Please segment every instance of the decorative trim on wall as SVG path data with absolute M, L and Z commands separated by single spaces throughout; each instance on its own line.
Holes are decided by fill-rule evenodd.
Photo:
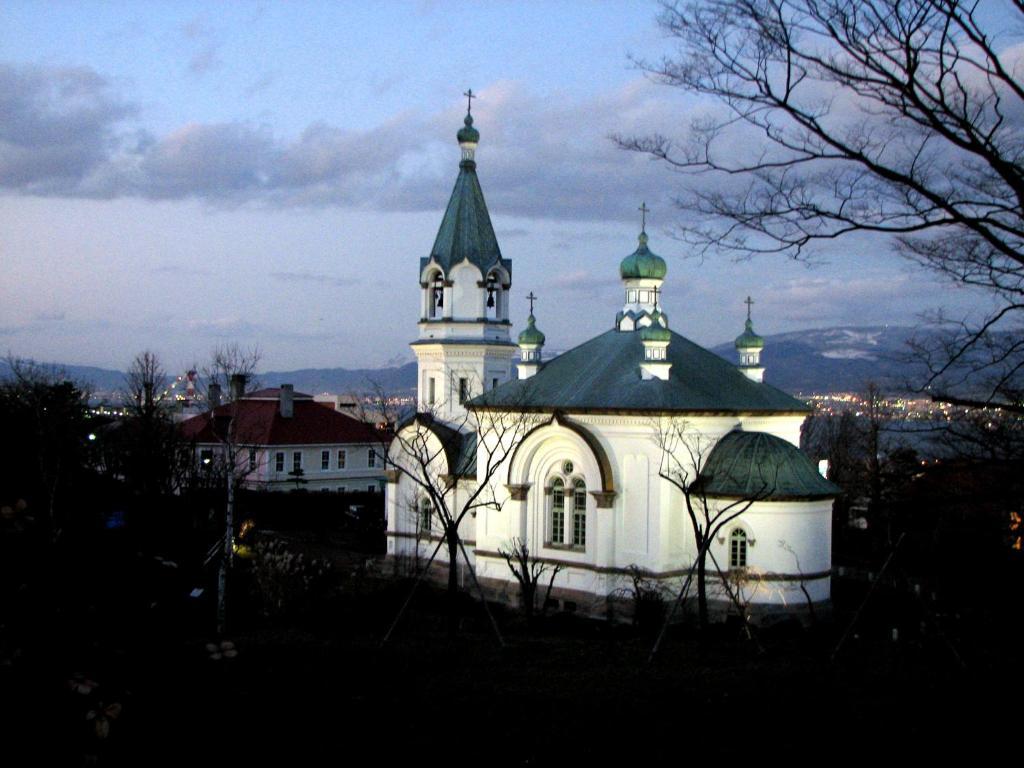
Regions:
M 806 582 L 830 578 L 832 574 L 832 570 L 805 574 L 767 573 L 745 573 L 746 577 L 753 581 L 766 582 Z M 539 557 L 530 556 L 537 562 L 549 565 L 559 565 L 565 568 L 574 568 L 602 574 L 623 575 L 631 575 L 632 571 L 627 568 L 604 566 L 597 566 L 589 563 L 563 560 L 555 558 Z M 646 571 L 645 576 L 656 579 L 664 579 L 682 577 L 689 575 L 690 569 L 677 569 L 663 572 Z M 498 552 L 480 549 L 474 549 L 474 556 L 504 561 L 504 557 Z
M 523 484 L 506 484 L 505 487 L 508 491 L 512 500 L 515 501 L 525 501 L 529 490 L 532 486 L 531 482 Z

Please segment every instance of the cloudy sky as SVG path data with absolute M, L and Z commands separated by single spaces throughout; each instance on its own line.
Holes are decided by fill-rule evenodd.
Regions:
M 513 261 L 513 321 L 522 328 L 529 291 L 538 294 L 537 317 L 551 348 L 566 349 L 610 327 L 621 304 L 618 262 L 635 248 L 641 200 L 650 208 L 651 247 L 669 262 L 664 302 L 675 330 L 709 346 L 741 332 L 746 294 L 754 295 L 756 327 L 762 334 L 840 324 L 914 324 L 923 310 L 943 305 L 962 315 L 980 299 L 938 283 L 896 258 L 881 241 L 846 241 L 809 267 L 779 258 L 697 260 L 670 234 L 677 216 L 670 203 L 685 180 L 654 161 L 615 148 L 609 134 L 673 133 L 705 106 L 645 79 L 629 57 L 655 59 L 670 49 L 655 25 L 655 2 L 319 2 L 251 3 L 3 0 L 0 11 L 0 351 L 47 361 L 124 368 L 138 350 L 155 350 L 172 370 L 206 360 L 215 344 L 233 341 L 262 348 L 264 369 L 376 366 L 410 358 L 418 311 L 418 259 L 428 253 L 457 172 L 459 153 L 454 137 L 465 111 L 464 90 L 480 93 L 473 110 L 481 137 L 477 168 L 503 253 Z

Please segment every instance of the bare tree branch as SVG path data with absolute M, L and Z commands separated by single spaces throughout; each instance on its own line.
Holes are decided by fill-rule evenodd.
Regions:
M 646 136 L 612 136 L 620 147 L 652 156 L 680 173 L 700 176 L 675 197 L 679 207 L 690 215 L 679 225 L 679 235 L 701 254 L 724 251 L 743 256 L 776 252 L 797 259 L 814 259 L 814 245 L 863 231 L 887 238 L 903 256 L 946 278 L 990 292 L 1003 306 L 982 323 L 968 327 L 948 366 L 938 365 L 921 385 L 940 397 L 971 389 L 970 397 L 983 402 L 1021 405 L 1023 350 L 1019 344 L 1024 293 L 1024 86 L 1018 81 L 1015 49 L 996 43 L 998 30 L 986 30 L 977 3 L 935 0 L 664 0 L 658 24 L 679 45 L 676 56 L 634 62 L 656 82 L 714 99 L 721 109 L 693 123 L 688 136 L 680 141 L 657 133 Z M 1014 340 L 986 360 L 959 353 L 1003 334 Z M 1014 3 L 1001 21 L 1024 21 L 1024 4 Z

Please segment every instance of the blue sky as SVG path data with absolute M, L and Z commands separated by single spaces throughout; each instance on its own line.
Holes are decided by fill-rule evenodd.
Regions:
M 655 162 L 615 149 L 608 135 L 672 131 L 706 106 L 645 80 L 628 56 L 656 58 L 668 49 L 655 24 L 655 2 L 467 2 L 362 3 L 4 2 L 0 8 L 0 351 L 68 363 L 123 367 L 143 348 L 156 351 L 172 371 L 205 360 L 214 346 L 229 340 L 262 348 L 264 369 L 375 366 L 409 358 L 418 313 L 418 258 L 428 253 L 457 172 L 456 130 L 460 128 L 468 86 L 477 91 L 478 171 L 503 253 L 513 261 L 513 319 L 518 331 L 525 321 L 527 292 L 540 296 L 536 315 L 551 348 L 566 349 L 610 327 L 621 302 L 617 263 L 635 247 L 641 200 L 649 204 L 651 247 L 670 263 L 663 301 L 676 331 L 709 346 L 741 332 L 746 294 L 754 295 L 756 327 L 762 334 L 838 324 L 913 324 L 921 311 L 943 305 L 963 315 L 984 299 L 940 283 L 896 258 L 880 240 L 846 240 L 811 267 L 777 258 L 696 260 L 671 236 L 673 195 L 683 180 Z

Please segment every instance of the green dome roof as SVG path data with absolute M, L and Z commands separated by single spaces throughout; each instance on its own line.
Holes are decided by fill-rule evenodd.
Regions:
M 753 332 L 752 321 L 748 318 L 746 321 L 744 332 L 736 338 L 735 345 L 737 349 L 748 348 L 755 348 L 760 349 L 764 347 L 764 339 Z
M 838 487 L 821 476 L 806 455 L 790 443 L 775 436 L 761 432 L 734 430 L 723 437 L 710 453 L 697 481 L 698 489 L 709 496 L 735 497 L 764 500 L 808 499 L 834 497 L 841 493 Z
M 635 252 L 623 259 L 620 265 L 620 274 L 623 279 L 663 279 L 668 271 L 665 260 L 651 251 L 647 248 L 648 237 L 645 231 L 640 233 L 638 246 Z
M 473 118 L 468 113 L 464 120 L 464 127 L 457 132 L 457 139 L 460 144 L 465 143 L 478 143 L 480 135 L 478 130 L 473 127 Z
M 671 342 L 671 333 L 668 328 L 662 325 L 660 321 L 664 316 L 656 310 L 651 316 L 651 325 L 643 327 L 640 331 L 640 336 L 642 341 L 646 341 Z
M 518 335 L 518 343 L 521 345 L 543 345 L 545 341 L 545 337 L 543 333 L 535 327 L 535 318 L 531 313 L 527 320 L 527 327 Z

